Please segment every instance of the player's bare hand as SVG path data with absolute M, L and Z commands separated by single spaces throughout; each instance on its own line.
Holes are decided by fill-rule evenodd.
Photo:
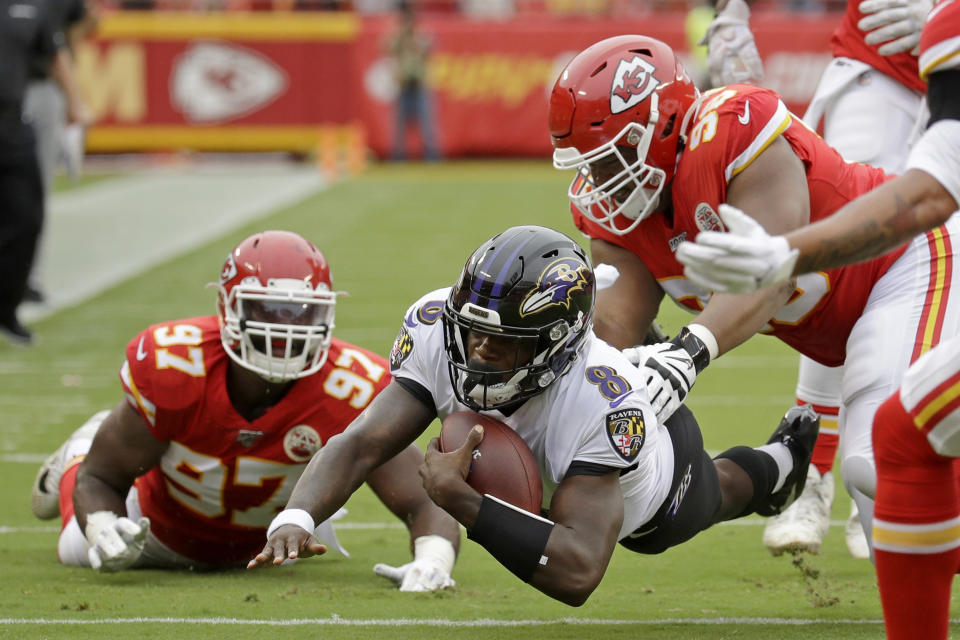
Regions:
M 475 425 L 468 434 L 463 444 L 457 449 L 448 453 L 444 453 L 440 450 L 438 438 L 434 438 L 430 442 L 425 453 L 424 461 L 421 465 L 419 470 L 425 490 L 432 500 L 442 507 L 451 488 L 459 484 L 465 484 L 465 479 L 469 473 L 473 459 L 474 449 L 479 445 L 483 438 L 483 426 Z
M 269 564 L 276 566 L 283 564 L 286 560 L 293 560 L 325 554 L 327 547 L 316 540 L 312 533 L 295 524 L 288 524 L 277 528 L 270 536 L 263 550 L 248 563 L 247 570 Z

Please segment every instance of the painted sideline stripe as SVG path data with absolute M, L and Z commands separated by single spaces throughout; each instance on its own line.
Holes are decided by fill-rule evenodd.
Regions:
M 562 618 L 550 620 L 514 620 L 492 619 L 462 620 L 438 619 L 346 619 L 335 615 L 329 618 L 275 620 L 271 619 L 203 618 L 165 618 L 145 617 L 90 619 L 0 618 L 0 624 L 6 625 L 25 624 L 50 625 L 121 624 L 222 624 L 281 627 L 314 625 L 331 626 L 375 626 L 488 627 L 552 626 L 557 625 L 606 625 L 610 626 L 679 624 L 702 625 L 750 625 L 754 626 L 775 625 L 798 626 L 831 624 L 854 625 L 880 625 L 884 621 L 877 619 L 839 619 L 835 620 L 813 619 L 732 617 L 728 618 L 668 618 L 652 620 L 600 619 L 584 618 Z
M 47 304 L 24 306 L 21 319 L 31 322 L 48 316 L 63 308 L 77 304 L 147 270 L 231 233 L 236 228 L 299 202 L 326 187 L 315 167 L 255 166 L 194 167 L 153 171 L 105 180 L 53 195 L 50 202 L 40 266 L 47 297 Z

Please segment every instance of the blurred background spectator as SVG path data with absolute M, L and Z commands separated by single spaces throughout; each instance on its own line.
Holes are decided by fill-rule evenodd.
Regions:
M 412 0 L 400 0 L 397 10 L 398 25 L 386 43 L 386 50 L 393 62 L 397 93 L 394 109 L 395 120 L 392 159 L 398 162 L 407 159 L 407 140 L 408 128 L 412 123 L 417 126 L 420 135 L 424 160 L 433 161 L 439 159 L 432 97 L 427 82 L 427 71 L 432 42 L 429 36 L 418 29 L 416 8 Z

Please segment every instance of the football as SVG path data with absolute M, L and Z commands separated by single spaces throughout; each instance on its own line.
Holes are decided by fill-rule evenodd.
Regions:
M 540 514 L 542 498 L 542 484 L 538 465 L 531 451 L 522 438 L 507 425 L 491 417 L 470 411 L 461 411 L 449 415 L 442 423 L 439 441 L 441 451 L 449 452 L 461 447 L 473 425 L 480 424 L 484 429 L 483 439 L 475 450 L 470 471 L 466 479 L 467 483 L 481 494 L 488 494 L 534 514 Z

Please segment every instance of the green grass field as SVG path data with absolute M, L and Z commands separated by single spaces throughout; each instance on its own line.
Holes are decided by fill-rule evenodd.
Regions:
M 406 532 L 364 487 L 352 498 L 339 537 L 353 557 L 329 556 L 278 569 L 216 573 L 139 571 L 110 575 L 60 566 L 56 559 L 57 522 L 36 522 L 29 510 L 29 490 L 39 462 L 92 413 L 121 400 L 117 374 L 128 338 L 151 322 L 212 312 L 215 294 L 203 286 L 216 277 L 228 249 L 251 232 L 269 227 L 294 230 L 317 242 L 332 264 L 335 286 L 351 293 L 338 304 L 336 335 L 386 355 L 407 306 L 425 291 L 452 283 L 473 247 L 509 225 L 528 223 L 548 225 L 575 235 L 565 201 L 567 177 L 544 163 L 481 162 L 379 167 L 249 226 L 225 231 L 223 237 L 33 326 L 42 342 L 29 350 L 0 345 L 0 454 L 4 480 L 0 490 L 0 638 L 248 638 L 280 635 L 332 638 L 509 637 L 560 638 L 883 638 L 881 615 L 872 566 L 847 555 L 840 524 L 833 527 L 819 556 L 773 558 L 761 544 L 762 521 L 755 518 L 717 527 L 660 556 L 641 556 L 618 549 L 602 584 L 583 608 L 568 608 L 518 581 L 475 544 L 465 540 L 454 575 L 459 587 L 440 594 L 401 594 L 371 572 L 374 562 L 403 563 L 408 557 Z M 779 342 L 760 336 L 714 363 L 697 383 L 688 403 L 700 420 L 709 451 L 764 442 L 793 397 L 796 357 Z M 838 480 L 833 520 L 844 521 L 849 503 Z M 685 320 L 668 302 L 660 318 L 671 331 Z M 98 239 L 80 239 L 96 247 Z

